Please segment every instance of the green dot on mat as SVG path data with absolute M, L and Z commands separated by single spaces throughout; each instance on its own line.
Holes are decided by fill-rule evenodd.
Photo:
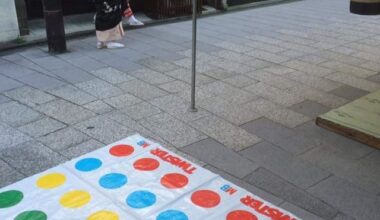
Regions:
M 9 191 L 1 192 L 0 195 L 0 208 L 6 208 L 11 207 L 19 203 L 23 198 L 23 193 L 19 191 L 15 190 L 11 190 Z
M 33 210 L 35 211 L 26 211 L 18 215 L 14 220 L 47 220 L 47 216 L 44 212 L 40 211 Z

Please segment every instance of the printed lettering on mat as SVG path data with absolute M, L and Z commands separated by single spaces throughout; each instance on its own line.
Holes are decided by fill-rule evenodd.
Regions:
M 299 220 L 299 218 L 288 212 L 271 204 L 205 169 L 153 142 L 138 135 L 134 135 L 127 138 L 43 172 L 20 181 L 4 188 L 0 189 L 0 220 L 154 220 L 201 220 L 206 219 L 229 220 Z

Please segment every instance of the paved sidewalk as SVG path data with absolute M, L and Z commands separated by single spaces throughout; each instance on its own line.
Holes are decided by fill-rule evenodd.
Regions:
M 191 22 L 175 23 L 129 31 L 125 40 L 127 48 L 119 50 L 96 50 L 94 36 L 68 42 L 71 53 L 54 56 L 47 55 L 45 46 L 10 52 L 0 56 L 0 187 L 12 183 L 137 132 L 187 155 L 207 168 L 305 219 L 351 219 L 380 220 L 380 151 L 319 128 L 314 125 L 315 116 L 380 88 L 380 17 L 353 16 L 348 12 L 349 0 L 306 0 L 199 19 L 199 41 L 197 89 L 198 113 L 189 113 Z

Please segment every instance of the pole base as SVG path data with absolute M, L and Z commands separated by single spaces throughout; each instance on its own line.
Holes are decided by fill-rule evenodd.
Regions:
M 197 110 L 199 109 L 192 107 L 191 107 L 190 106 L 189 111 L 194 113 L 199 111 Z

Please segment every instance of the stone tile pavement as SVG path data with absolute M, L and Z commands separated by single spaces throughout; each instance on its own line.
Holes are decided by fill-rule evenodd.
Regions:
M 39 46 L 0 54 L 0 187 L 21 179 L 137 132 L 161 143 L 272 202 L 285 208 L 305 219 L 321 219 L 334 220 L 351 219 L 380 220 L 380 151 L 314 126 L 313 119 L 320 114 L 380 88 L 380 18 L 353 15 L 348 12 L 349 1 L 335 0 L 304 0 L 199 19 L 198 69 L 197 88 L 198 113 L 189 113 L 191 22 L 172 23 L 130 31 L 124 41 L 126 48 L 119 50 L 99 50 L 95 48 L 95 36 L 68 41 L 69 53 L 53 56 L 46 53 L 46 46 Z

